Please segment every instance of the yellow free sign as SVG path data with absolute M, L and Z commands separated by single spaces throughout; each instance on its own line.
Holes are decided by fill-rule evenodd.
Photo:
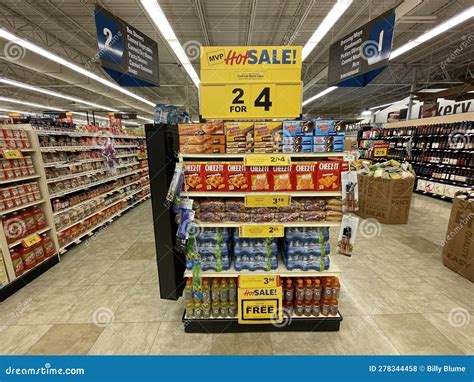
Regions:
M 10 159 L 10 160 L 14 159 L 18 159 L 23 158 L 22 152 L 17 149 L 6 149 L 2 151 L 3 157 L 6 159 Z
M 239 324 L 251 324 L 280 323 L 283 321 L 282 301 L 282 289 L 280 285 L 279 287 L 267 288 L 239 288 L 238 291 L 238 320 Z
M 300 82 L 287 84 L 275 83 L 209 84 L 201 83 L 200 88 L 200 112 L 203 118 L 226 119 L 282 118 L 286 118 L 299 117 L 301 113 L 302 101 L 302 83 Z
M 245 207 L 255 208 L 260 207 L 286 207 L 290 205 L 291 201 L 291 195 L 261 194 L 249 194 L 245 196 Z
M 28 247 L 27 248 L 39 243 L 41 240 L 41 238 L 37 233 L 33 234 L 24 239 L 23 238 L 22 244 L 24 247 Z
M 247 154 L 244 159 L 245 166 L 287 166 L 291 165 L 291 158 L 289 154 Z
M 284 237 L 284 225 L 280 224 L 244 224 L 239 227 L 239 236 L 243 238 L 271 238 Z

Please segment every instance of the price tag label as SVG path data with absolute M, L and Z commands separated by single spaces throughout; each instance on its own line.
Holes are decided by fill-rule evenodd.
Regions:
M 245 196 L 245 207 L 255 208 L 258 207 L 288 207 L 291 202 L 291 197 L 290 195 L 260 194 L 250 194 Z
M 279 276 L 275 275 L 239 275 L 239 288 L 274 288 L 279 286 Z
M 289 154 L 247 154 L 244 159 L 244 164 L 247 166 L 287 166 L 291 165 L 291 158 Z
M 373 154 L 374 157 L 383 157 L 387 156 L 388 151 L 389 150 L 385 147 L 381 148 L 375 148 Z
M 5 159 L 19 159 L 23 158 L 23 154 L 17 149 L 4 149 L 6 150 L 2 150 L 2 154 Z
M 282 296 L 282 289 L 281 285 L 276 287 L 264 288 L 243 288 L 239 287 L 238 292 L 238 314 L 239 312 L 238 319 L 239 324 L 252 324 L 279 323 L 283 321 Z
M 243 238 L 271 238 L 284 237 L 284 225 L 279 224 L 273 225 L 275 224 L 247 224 L 239 226 L 239 236 Z
M 41 241 L 41 237 L 36 233 L 27 237 L 22 241 L 22 245 L 27 248 L 37 244 Z

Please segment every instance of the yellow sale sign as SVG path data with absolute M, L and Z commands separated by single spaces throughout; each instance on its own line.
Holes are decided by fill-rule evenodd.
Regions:
M 275 286 L 277 287 L 257 288 L 238 288 L 238 320 L 239 324 L 254 324 L 277 323 L 281 323 L 283 319 L 282 300 L 282 286 Z

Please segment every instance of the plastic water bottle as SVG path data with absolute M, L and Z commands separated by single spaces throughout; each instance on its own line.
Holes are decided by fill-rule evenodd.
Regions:
M 185 301 L 188 301 L 192 299 L 192 278 L 188 278 L 186 282 L 186 285 L 183 292 L 183 296 Z
M 202 288 L 203 302 L 209 302 L 211 298 L 211 292 L 208 279 L 204 279 L 203 281 Z
M 220 301 L 223 302 L 227 302 L 229 297 L 228 290 L 227 282 L 225 278 L 222 278 L 221 282 L 220 291 Z
M 311 301 L 313 297 L 312 279 L 308 278 L 304 281 L 306 281 L 306 286 L 304 292 L 304 300 L 307 301 Z
M 234 278 L 230 278 L 229 280 L 228 291 L 228 297 L 229 301 L 235 301 L 237 296 L 236 295 L 236 289 L 235 280 Z
M 297 301 L 301 301 L 304 299 L 305 293 L 305 289 L 303 285 L 303 280 L 301 279 L 297 279 L 297 284 L 295 289 L 296 299 Z
M 202 310 L 203 318 L 207 319 L 211 317 L 211 306 L 210 302 L 204 302 L 202 305 Z
M 220 315 L 220 305 L 219 301 L 213 301 L 212 304 L 212 315 L 214 318 L 218 318 Z
M 214 278 L 213 281 L 211 291 L 211 297 L 213 302 L 215 301 L 219 301 L 220 299 L 220 287 L 218 278 Z

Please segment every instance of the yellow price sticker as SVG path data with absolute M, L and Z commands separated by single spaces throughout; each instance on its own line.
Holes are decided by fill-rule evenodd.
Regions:
M 255 208 L 260 207 L 288 207 L 291 202 L 291 195 L 260 194 L 249 194 L 245 196 L 245 207 Z
M 28 248 L 41 242 L 41 237 L 36 233 L 35 233 L 23 239 L 22 244 L 23 246 Z
M 283 318 L 282 301 L 282 286 L 270 288 L 238 288 L 238 314 L 239 312 L 238 320 L 239 324 L 261 324 L 273 322 L 282 322 Z
M 243 238 L 271 238 L 284 237 L 284 225 L 280 224 L 246 224 L 239 226 L 239 236 Z
M 383 148 L 375 148 L 374 151 L 374 157 L 383 157 L 387 155 L 387 148 L 385 147 Z
M 6 149 L 2 151 L 2 154 L 5 159 L 19 159 L 23 158 L 23 154 L 17 149 Z
M 247 166 L 287 166 L 291 165 L 291 158 L 289 154 L 247 154 L 244 159 L 244 164 Z
M 249 288 L 274 288 L 279 286 L 279 277 L 276 275 L 239 275 L 239 284 L 238 282 L 239 287 L 244 289 Z

